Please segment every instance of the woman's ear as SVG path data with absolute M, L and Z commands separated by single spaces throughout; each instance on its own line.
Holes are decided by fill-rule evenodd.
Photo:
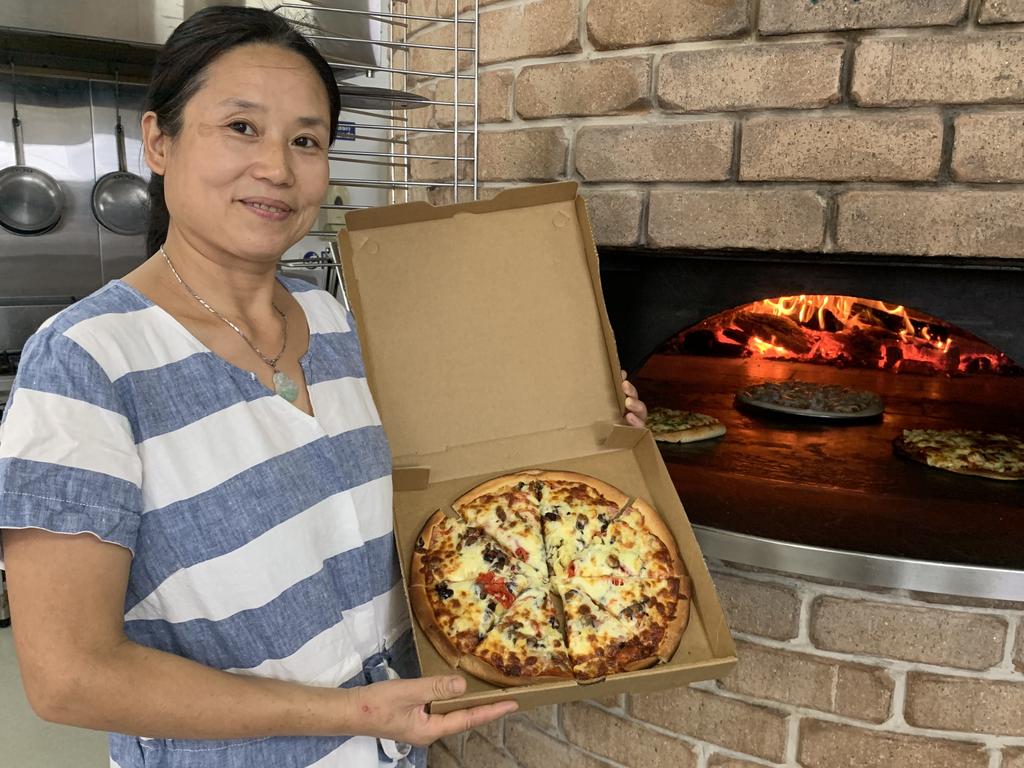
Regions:
M 141 134 L 146 162 L 152 172 L 158 175 L 164 175 L 167 162 L 167 153 L 170 142 L 169 137 L 160 130 L 156 113 L 151 110 L 143 114 L 141 122 Z

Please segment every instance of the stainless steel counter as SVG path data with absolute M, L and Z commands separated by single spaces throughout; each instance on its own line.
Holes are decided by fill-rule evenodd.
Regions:
M 1024 601 L 1024 571 L 1002 568 L 990 568 L 876 555 L 795 544 L 695 525 L 693 528 L 704 555 L 708 558 L 817 578 L 823 578 L 864 586 L 891 588 L 977 598 Z

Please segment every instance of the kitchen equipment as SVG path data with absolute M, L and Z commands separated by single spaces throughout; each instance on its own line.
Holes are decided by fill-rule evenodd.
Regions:
M 342 107 L 371 110 L 405 110 L 428 106 L 431 102 L 425 97 L 418 94 L 391 89 L 355 85 L 345 83 L 338 86 Z
M 116 116 L 115 135 L 119 170 L 105 174 L 95 184 L 92 195 L 92 210 L 99 223 L 117 235 L 138 235 L 144 233 L 149 225 L 150 198 L 146 181 L 139 176 L 127 170 L 124 134 L 119 107 L 119 81 L 115 78 L 115 106 Z
M 341 213 L 379 205 L 428 199 L 437 204 L 477 198 L 478 110 L 476 95 L 479 40 L 479 0 L 455 3 L 450 12 L 415 7 L 403 0 L 361 0 L 343 3 L 312 0 L 279 3 L 271 9 L 300 25 L 326 57 L 337 78 L 366 77 L 360 82 L 340 82 L 339 87 L 343 117 L 329 155 L 332 170 L 331 185 L 347 190 L 343 201 L 332 195 L 321 207 L 327 214 L 308 235 L 333 242 L 343 221 Z M 353 73 L 346 55 L 351 50 L 336 50 L 335 45 L 353 46 L 359 43 L 374 50 L 379 63 Z M 338 29 L 371 22 L 357 37 Z M 326 269 L 337 269 L 336 259 L 322 259 L 317 263 Z M 364 81 L 379 76 L 388 87 L 371 87 Z M 432 106 L 437 110 L 422 110 L 414 117 L 410 111 Z M 192 3 L 205 3 L 213 0 L 189 0 L 186 13 Z M 431 30 L 429 36 L 417 34 L 424 29 Z
M 35 235 L 45 233 L 57 225 L 63 212 L 65 198 L 63 190 L 56 180 L 44 171 L 25 165 L 21 120 L 18 115 L 14 66 L 11 62 L 13 116 L 12 121 L 17 164 L 0 170 L 0 225 L 17 235 Z
M 108 63 L 118 56 L 124 72 L 128 67 L 141 76 L 152 61 L 152 55 L 182 21 L 208 5 L 224 5 L 267 7 L 272 3 L 241 0 L 47 0 L 43 3 L 24 0 L 4 0 L 0 5 L 0 27 L 11 32 L 17 47 L 28 60 L 42 64 L 58 50 L 62 59 L 71 54 L 78 61 L 96 60 Z M 383 63 L 384 55 L 367 41 L 381 38 L 381 23 L 377 17 L 385 0 L 350 0 L 325 2 L 291 2 L 287 15 L 309 32 L 333 36 L 325 45 L 325 52 L 332 61 L 347 62 L 343 71 L 355 76 Z M 352 13 L 332 13 L 334 5 L 341 5 Z M 109 69 L 97 68 L 96 74 L 109 74 Z M 40 40 L 53 41 L 41 46 Z M 41 48 L 48 53 L 36 54 Z

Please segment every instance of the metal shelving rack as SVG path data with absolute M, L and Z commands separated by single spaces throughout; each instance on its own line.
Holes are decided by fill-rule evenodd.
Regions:
M 329 64 L 337 72 L 342 98 L 342 117 L 346 128 L 355 132 L 346 137 L 364 148 L 340 148 L 337 139 L 329 153 L 332 164 L 331 185 L 349 189 L 374 189 L 386 191 L 387 204 L 423 199 L 428 190 L 449 189 L 454 202 L 478 198 L 478 136 L 479 0 L 474 0 L 467 9 L 463 0 L 452 0 L 453 17 L 415 15 L 408 11 L 409 0 L 380 0 L 380 10 L 355 8 L 352 0 L 312 0 L 306 3 L 284 2 L 271 9 L 296 21 L 293 15 L 314 12 L 322 22 L 315 26 L 297 20 L 306 36 L 322 47 Z M 385 33 L 380 40 L 331 34 L 323 20 L 338 14 L 378 22 Z M 350 94 L 345 80 L 359 74 L 387 77 L 390 95 L 379 95 L 380 105 L 368 108 Z M 333 255 L 330 259 L 282 261 L 286 264 L 328 268 L 338 289 L 341 279 L 336 248 L 337 229 L 325 228 L 312 230 L 308 235 L 328 239 Z M 330 48 L 339 44 L 372 45 L 379 54 L 374 56 L 377 65 L 356 64 L 331 57 Z M 452 127 L 410 126 L 408 112 L 428 107 L 451 107 Z M 411 173 L 411 161 L 451 162 L 451 180 L 417 180 Z M 413 139 L 439 134 L 451 135 L 451 154 L 424 154 L 411 151 Z M 414 96 L 416 107 L 410 106 L 409 90 L 422 82 L 435 84 L 452 80 L 452 100 Z M 351 175 L 334 176 L 333 169 L 351 164 L 369 165 L 386 168 L 385 178 L 369 179 Z M 441 51 L 436 69 L 412 69 L 414 51 Z M 451 30 L 451 45 L 417 41 L 416 34 L 426 30 Z M 374 206 L 357 204 L 323 204 L 322 211 L 357 210 Z M 472 28 L 472 46 L 460 46 L 460 31 L 465 25 Z M 465 98 L 463 87 L 468 81 L 472 98 Z M 470 110 L 471 120 L 463 120 L 463 110 Z M 469 66 L 460 66 L 465 58 L 469 58 Z M 422 25 L 413 32 L 412 24 Z

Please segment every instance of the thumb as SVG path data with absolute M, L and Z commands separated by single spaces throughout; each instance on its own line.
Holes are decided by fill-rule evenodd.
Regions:
M 455 675 L 447 675 L 424 678 L 423 680 L 429 692 L 431 700 L 436 700 L 452 698 L 461 695 L 465 690 L 466 686 L 466 682 L 463 677 Z

